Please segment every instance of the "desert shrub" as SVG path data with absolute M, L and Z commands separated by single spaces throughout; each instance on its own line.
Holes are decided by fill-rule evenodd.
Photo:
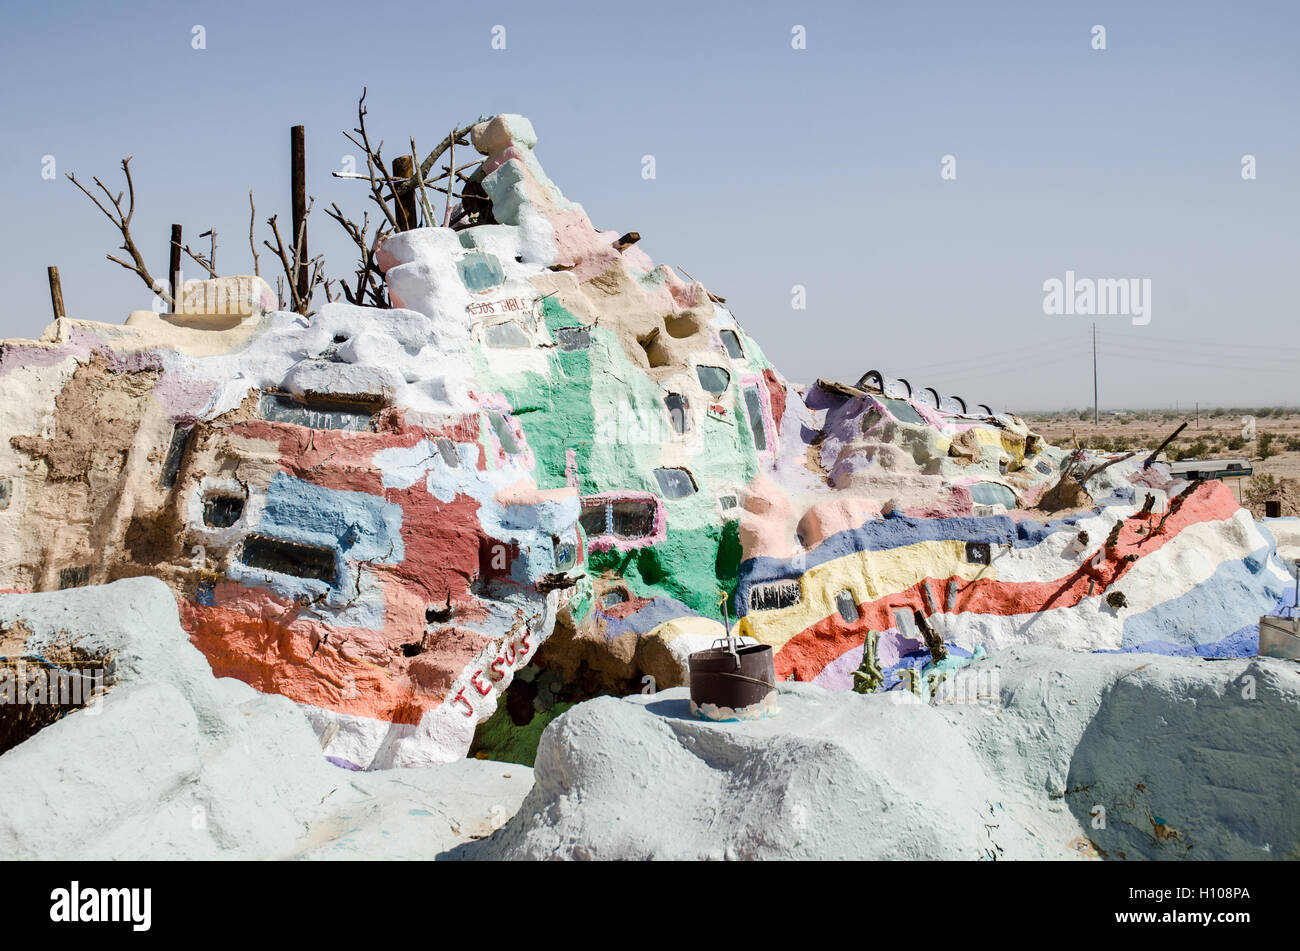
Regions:
M 1180 449 L 1176 450 L 1175 457 L 1175 461 L 1203 457 L 1209 453 L 1209 448 L 1204 439 L 1198 438 L 1196 441 Z
M 1272 474 L 1256 473 L 1248 479 L 1243 498 L 1248 504 L 1255 504 L 1272 497 L 1276 492 L 1278 485 L 1276 477 Z
M 1257 442 L 1257 451 L 1261 460 L 1266 460 L 1271 456 L 1276 454 L 1278 450 L 1274 447 L 1275 433 L 1260 433 Z
M 1245 442 L 1244 438 L 1240 434 L 1236 434 L 1228 438 L 1226 445 L 1227 449 L 1231 451 L 1238 451 L 1244 448 Z

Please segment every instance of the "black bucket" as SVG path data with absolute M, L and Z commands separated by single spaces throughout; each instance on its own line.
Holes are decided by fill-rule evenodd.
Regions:
M 707 704 L 739 710 L 762 701 L 775 691 L 774 655 L 770 645 L 756 644 L 737 648 L 734 654 L 725 648 L 716 647 L 690 654 L 688 662 L 691 701 L 698 709 Z
M 1275 499 L 1265 500 L 1265 516 L 1269 518 L 1281 518 L 1281 500 Z

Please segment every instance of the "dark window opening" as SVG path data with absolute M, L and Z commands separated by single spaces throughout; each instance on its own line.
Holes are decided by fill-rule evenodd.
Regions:
M 697 370 L 697 376 L 701 386 L 705 391 L 716 397 L 720 396 L 725 393 L 730 381 L 730 375 L 724 368 L 702 365 L 698 365 Z
M 737 495 L 724 495 L 719 497 L 719 502 L 721 507 L 724 511 L 738 508 L 739 502 Z
M 664 397 L 664 401 L 669 413 L 674 432 L 678 434 L 685 434 L 690 430 L 689 409 L 689 402 L 686 397 L 681 394 L 669 392 Z
M 174 486 L 187 448 L 194 430 L 194 424 L 175 425 L 163 468 L 162 485 L 168 489 Z
M 332 585 L 336 580 L 336 565 L 334 552 L 328 549 L 294 543 L 261 535 L 250 535 L 244 542 L 240 560 L 250 568 L 267 570 L 300 578 L 323 581 Z
M 653 471 L 661 491 L 665 498 L 674 500 L 688 497 L 697 491 L 696 483 L 688 470 L 681 468 L 660 468 Z
M 345 335 L 341 334 L 337 334 L 333 336 L 333 343 L 337 344 L 344 343 L 349 339 Z
M 8 478 L 4 478 L 0 480 L 0 510 L 4 510 L 9 508 L 12 491 L 12 481 Z
M 627 539 L 643 538 L 653 534 L 656 511 L 656 507 L 653 503 L 636 501 L 619 501 L 610 504 L 613 533 L 616 537 Z
M 860 614 L 856 600 L 851 590 L 845 589 L 838 593 L 836 597 L 837 610 L 841 618 L 847 623 L 855 623 L 860 619 Z
M 244 508 L 244 500 L 238 497 L 226 495 L 213 495 L 205 498 L 203 504 L 203 520 L 206 525 L 216 528 L 228 528 L 235 524 L 242 515 Z
M 601 501 L 596 503 L 584 504 L 581 509 L 580 524 L 587 536 L 592 537 L 610 534 L 610 530 L 607 520 L 607 507 L 605 502 Z
M 973 564 L 988 565 L 991 563 L 991 545 L 987 542 L 967 542 L 965 547 L 966 561 Z
M 586 327 L 566 327 L 556 329 L 554 333 L 559 347 L 563 352 L 570 352 L 588 349 L 590 345 L 590 330 Z
M 59 590 L 89 585 L 90 566 L 78 566 L 61 569 L 59 573 Z
M 738 336 L 735 331 L 727 329 L 720 330 L 720 336 L 725 350 L 729 357 L 733 359 L 743 359 L 745 355 Z
M 756 585 L 751 588 L 749 594 L 749 607 L 751 611 L 783 609 L 797 605 L 801 600 L 801 586 L 797 578 Z
M 767 450 L 767 443 L 760 396 L 756 387 L 751 386 L 744 389 L 744 396 L 755 447 L 759 451 Z
M 378 409 L 378 404 L 313 398 L 299 399 L 284 393 L 269 392 L 262 394 L 259 404 L 259 415 L 265 420 L 297 425 L 313 429 L 328 429 L 352 431 L 373 431 L 373 417 Z
M 612 501 L 596 499 L 582 504 L 580 523 L 589 538 L 610 535 L 623 540 L 633 540 L 648 537 L 654 533 L 657 507 L 653 501 L 626 500 Z

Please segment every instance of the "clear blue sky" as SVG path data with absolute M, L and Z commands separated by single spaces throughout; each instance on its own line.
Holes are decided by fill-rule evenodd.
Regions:
M 40 3 L 8 2 L 0 55 L 4 137 L 0 144 L 0 258 L 5 289 L 0 336 L 37 336 L 50 318 L 45 266 L 60 265 L 69 315 L 117 323 L 150 300 L 139 279 L 105 260 L 117 233 L 62 174 L 119 182 L 118 160 L 131 153 L 139 203 L 133 230 L 156 273 L 165 271 L 169 223 L 182 222 L 189 242 L 215 224 L 221 272 L 249 272 L 247 189 L 255 189 L 260 217 L 288 213 L 288 127 L 306 125 L 309 189 L 321 203 L 363 209 L 364 186 L 330 178 L 346 153 L 360 87 L 368 85 L 371 129 L 392 155 L 413 134 L 422 150 L 478 113 L 519 112 L 533 119 L 542 165 L 602 229 L 637 230 L 654 260 L 684 267 L 722 297 L 789 378 L 854 380 L 871 367 L 1012 411 L 1088 405 L 1092 399 L 1089 319 L 1044 315 L 1042 282 L 1066 276 L 1152 279 L 1151 324 L 1100 318 L 1102 407 L 1300 403 L 1294 365 L 1300 357 L 1300 2 L 1208 2 L 608 3 L 376 4 L 340 3 Z M 351 267 L 349 248 L 334 222 L 314 214 L 310 248 L 326 252 L 337 275 Z M 942 156 L 956 156 L 957 180 L 940 180 Z M 1256 156 L 1258 179 L 1242 181 L 1241 157 Z M 791 310 L 791 287 L 806 287 L 807 310 Z M 656 156 L 657 179 L 641 179 L 642 155 Z M 1107 50 L 1091 49 L 1093 25 L 1105 25 Z M 58 180 L 41 179 L 44 155 L 56 157 Z M 807 49 L 791 49 L 793 25 L 806 26 Z M 206 28 L 206 50 L 191 49 L 192 26 Z M 506 50 L 491 49 L 491 29 L 506 27 Z

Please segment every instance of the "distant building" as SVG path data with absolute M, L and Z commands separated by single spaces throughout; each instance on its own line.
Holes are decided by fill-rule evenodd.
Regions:
M 1248 459 L 1236 458 L 1227 459 L 1189 459 L 1171 463 L 1171 472 L 1174 476 L 1191 480 L 1210 480 L 1251 476 L 1254 470 Z

